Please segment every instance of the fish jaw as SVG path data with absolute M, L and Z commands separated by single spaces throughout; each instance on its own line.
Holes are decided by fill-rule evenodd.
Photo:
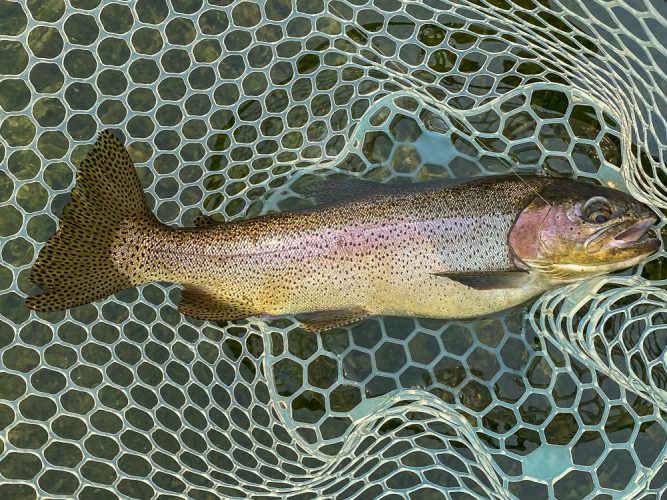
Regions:
M 635 266 L 662 246 L 660 240 L 648 237 L 647 233 L 658 219 L 649 207 L 638 202 L 625 193 L 575 181 L 558 180 L 554 186 L 544 188 L 540 193 L 519 215 L 510 233 L 509 244 L 514 254 L 516 267 L 537 272 L 550 282 L 557 284 L 577 281 Z M 598 210 L 603 217 L 591 217 L 598 212 L 587 209 L 589 201 L 603 199 Z
M 595 234 L 585 242 L 584 247 L 587 254 L 594 255 L 609 262 L 617 263 L 625 261 L 630 262 L 639 261 L 657 250 L 661 244 L 659 239 L 646 237 L 648 231 L 657 221 L 657 217 L 652 214 L 641 218 L 622 221 Z

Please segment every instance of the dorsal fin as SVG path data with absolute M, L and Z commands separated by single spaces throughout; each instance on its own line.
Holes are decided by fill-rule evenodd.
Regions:
M 429 188 L 435 188 L 443 186 L 452 186 L 470 181 L 475 179 L 442 179 L 428 182 L 392 184 L 357 178 L 346 178 L 314 179 L 306 182 L 300 187 L 299 192 L 319 204 L 332 204 L 379 195 L 386 195 L 407 193 L 416 190 L 422 191 Z
M 219 225 L 224 224 L 224 221 L 219 221 L 215 219 L 210 215 L 206 215 L 201 213 L 195 217 L 193 223 L 195 227 L 211 227 Z

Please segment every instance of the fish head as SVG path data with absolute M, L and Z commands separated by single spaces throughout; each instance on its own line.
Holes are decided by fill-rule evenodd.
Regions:
M 526 208 L 521 212 L 510 233 L 509 242 L 515 257 L 515 263 L 519 268 L 538 272 L 557 282 L 573 282 L 625 268 L 635 265 L 661 247 L 658 239 L 648 237 L 647 232 L 658 219 L 651 209 L 624 192 L 575 180 L 557 179 L 540 190 Z

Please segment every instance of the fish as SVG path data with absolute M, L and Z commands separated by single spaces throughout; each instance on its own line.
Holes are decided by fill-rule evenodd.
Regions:
M 278 317 L 294 317 L 306 331 L 319 332 L 355 323 L 373 315 L 450 319 L 466 319 L 495 313 L 521 304 L 553 288 L 634 266 L 658 249 L 661 241 L 646 234 L 657 219 L 651 209 L 624 192 L 580 180 L 533 175 L 500 175 L 445 182 L 437 181 L 398 185 L 359 180 L 325 181 L 310 193 L 315 206 L 220 223 L 204 216 L 194 227 L 175 227 L 163 224 L 150 211 L 129 152 L 110 130 L 103 130 L 80 165 L 70 202 L 63 210 L 58 230 L 43 246 L 31 271 L 31 280 L 43 290 L 24 299 L 27 307 L 37 311 L 63 310 L 104 299 L 122 290 L 154 282 L 171 282 L 183 285 L 179 312 L 196 320 L 233 321 L 254 317 L 268 320 Z

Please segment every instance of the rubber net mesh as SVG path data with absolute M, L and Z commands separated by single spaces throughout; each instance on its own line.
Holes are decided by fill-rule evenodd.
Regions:
M 394 183 L 506 173 L 510 170 L 581 178 L 624 189 L 657 209 L 664 239 L 667 201 L 667 10 L 663 1 L 469 0 L 377 1 L 269 0 L 261 2 L 218 0 L 146 0 L 110 2 L 95 0 L 0 0 L 0 417 L 0 498 L 348 497 L 471 498 L 658 498 L 667 491 L 667 412 L 665 250 L 630 272 L 551 292 L 527 307 L 471 322 L 378 317 L 319 335 L 305 333 L 290 319 L 267 324 L 251 320 L 232 325 L 188 320 L 177 312 L 178 285 L 153 284 L 122 292 L 104 301 L 60 313 L 36 314 L 23 307 L 22 298 L 33 289 L 27 275 L 40 247 L 55 230 L 78 166 L 99 130 L 110 127 L 125 138 L 154 212 L 165 224 L 188 225 L 202 211 L 228 220 L 299 205 L 299 182 L 309 175 L 348 174 Z

